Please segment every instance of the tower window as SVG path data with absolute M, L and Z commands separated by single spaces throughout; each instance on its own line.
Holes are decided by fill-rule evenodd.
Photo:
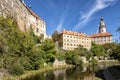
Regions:
M 102 31 L 103 33 L 103 30 Z

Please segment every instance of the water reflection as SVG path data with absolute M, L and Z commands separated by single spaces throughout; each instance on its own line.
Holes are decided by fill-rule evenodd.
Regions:
M 33 76 L 31 76 L 23 80 L 95 80 L 95 76 L 101 78 L 103 80 L 105 80 L 104 77 L 103 73 L 106 73 L 106 71 L 108 68 L 112 68 L 107 66 L 111 66 L 108 64 L 109 65 L 104 64 L 106 65 L 100 65 L 88 66 L 84 66 L 82 67 L 78 66 L 74 68 L 64 69 L 57 70 L 44 72 L 45 73 L 40 73 Z M 116 69 L 120 71 L 120 67 L 118 65 L 118 67 L 114 67 L 115 68 L 114 71 L 116 70 Z M 112 70 L 113 72 L 113 69 L 113 68 L 109 70 Z M 118 73 L 120 73 L 120 72 L 115 71 Z M 110 80 L 108 79 L 110 78 L 106 79 L 106 80 Z M 119 77 L 120 76 L 116 77 L 119 78 Z M 108 72 L 107 75 L 108 77 Z
M 62 69 L 53 71 L 49 71 L 44 73 L 36 74 L 38 75 L 30 76 L 31 77 L 24 79 L 27 80 L 94 80 L 95 74 L 95 70 L 96 72 L 99 68 L 99 66 L 82 66 L 84 67 L 76 66 L 78 67 L 67 69 Z

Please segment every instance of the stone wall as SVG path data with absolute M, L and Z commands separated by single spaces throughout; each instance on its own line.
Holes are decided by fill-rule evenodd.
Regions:
M 65 60 L 60 61 L 57 59 L 56 58 L 53 64 L 54 67 L 65 66 L 66 64 Z
M 24 2 L 25 1 L 19 0 L 0 0 L 0 16 L 4 16 L 5 17 L 9 15 L 10 16 L 15 19 L 16 19 L 17 22 L 20 29 L 21 30 L 24 32 L 28 32 L 29 28 L 30 30 L 30 25 L 32 25 L 33 30 L 35 34 L 36 35 L 40 36 L 38 35 L 43 34 L 44 34 L 44 38 L 46 35 L 46 25 L 44 21 L 39 17 L 30 9 L 28 8 Z

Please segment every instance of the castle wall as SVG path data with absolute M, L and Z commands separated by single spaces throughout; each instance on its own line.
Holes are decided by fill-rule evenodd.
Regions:
M 17 22 L 20 29 L 21 30 L 24 32 L 28 32 L 29 28 L 30 30 L 30 25 L 32 25 L 33 30 L 35 34 L 36 35 L 40 36 L 38 35 L 43 34 L 44 34 L 45 37 L 46 35 L 46 25 L 44 21 L 39 17 L 30 9 L 27 7 L 26 6 L 21 0 L 0 0 L 0 15 L 6 17 L 8 15 L 14 18 L 14 20 L 15 18 Z

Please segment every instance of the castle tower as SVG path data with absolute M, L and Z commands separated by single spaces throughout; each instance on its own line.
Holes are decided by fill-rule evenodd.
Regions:
M 99 25 L 99 32 L 97 33 L 105 33 L 106 32 L 106 28 L 105 23 L 103 17 L 101 17 Z

